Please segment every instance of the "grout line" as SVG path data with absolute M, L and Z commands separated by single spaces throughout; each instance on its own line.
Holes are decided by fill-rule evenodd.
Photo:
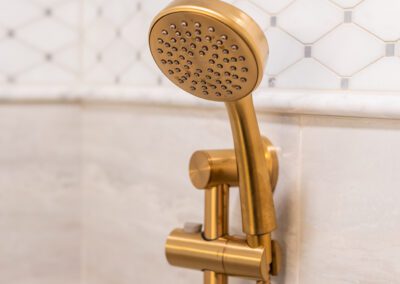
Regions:
M 276 75 L 273 76 L 276 77 L 276 78 L 282 74 L 287 70 L 294 66 L 298 63 L 307 58 L 304 57 L 302 57 L 298 59 L 278 72 Z
M 326 64 L 318 59 L 314 57 L 311 58 L 314 60 L 322 66 L 327 70 L 339 77 L 343 77 L 343 75 L 342 75 L 337 72 L 332 68 L 330 67 Z
M 84 45 L 85 47 L 85 0 L 81 0 L 80 2 L 79 17 L 79 37 L 78 35 L 79 41 L 79 63 L 78 70 L 79 68 L 78 75 L 78 83 L 83 85 L 84 81 L 84 66 L 85 50 Z
M 291 2 L 286 5 L 286 6 L 282 8 L 277 12 L 276 11 L 276 15 L 278 15 L 285 11 L 286 10 L 296 2 L 296 0 L 292 0 Z
M 298 168 L 297 176 L 298 174 L 296 189 L 296 193 L 298 201 L 297 206 L 297 218 L 296 220 L 298 237 L 297 235 L 297 284 L 300 284 L 301 264 L 301 254 L 302 232 L 303 232 L 302 227 L 303 208 L 302 205 L 302 185 L 303 163 L 303 131 L 304 123 L 303 119 L 305 118 L 300 114 L 298 123 L 299 127 L 299 131 L 298 156 L 298 165 L 297 170 Z
M 371 35 L 377 39 L 383 42 L 387 42 L 385 40 L 376 34 L 370 31 L 366 28 L 363 26 L 359 24 L 355 21 L 353 19 L 352 24 L 353 24 L 367 33 Z
M 80 123 L 81 127 L 80 132 L 80 166 L 79 164 L 80 172 L 80 178 L 79 176 L 80 184 L 80 192 L 81 196 L 80 213 L 81 236 L 80 243 L 80 284 L 84 284 L 87 282 L 86 269 L 86 252 L 85 219 L 85 212 L 84 208 L 85 204 L 85 190 L 83 177 L 84 177 L 83 169 L 84 160 L 83 152 L 84 150 L 84 143 L 83 120 L 83 110 L 80 115 Z M 80 0 L 79 17 L 79 45 L 78 43 L 79 51 L 79 55 L 78 78 L 78 84 L 84 84 L 84 65 L 85 51 L 84 47 L 85 41 L 85 0 Z M 81 102 L 80 105 L 81 109 L 83 109 L 83 105 Z
M 349 76 L 347 76 L 351 79 L 357 75 L 359 73 L 373 65 L 382 59 L 385 58 L 385 55 L 382 55 L 380 56 L 371 62 L 364 66 L 358 70 L 354 72 Z
M 330 29 L 319 37 L 313 42 L 312 43 L 308 43 L 307 45 L 311 45 L 313 46 L 315 45 L 324 38 L 335 31 L 338 28 L 343 25 L 344 25 L 343 21 L 341 21 L 341 22 L 337 24 Z

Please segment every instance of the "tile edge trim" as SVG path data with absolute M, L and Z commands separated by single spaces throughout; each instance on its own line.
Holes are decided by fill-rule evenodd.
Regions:
M 321 115 L 395 119 L 400 119 L 400 92 L 345 91 L 272 89 L 263 88 L 254 93 L 254 99 L 257 111 L 262 112 Z M 0 103 L 49 102 L 57 103 L 76 102 L 88 104 L 100 102 L 104 103 L 123 104 L 127 103 L 145 105 L 171 106 L 213 108 L 222 108 L 223 104 L 199 99 L 188 95 L 183 92 L 172 87 L 159 87 L 107 86 L 101 86 L 96 85 L 76 88 L 58 86 L 48 87 L 30 87 L 0 88 Z

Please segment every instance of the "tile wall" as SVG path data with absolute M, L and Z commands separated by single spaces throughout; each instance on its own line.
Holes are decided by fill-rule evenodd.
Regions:
M 117 0 L 113 1 L 99 0 L 14 0 L 3 2 L 0 17 L 0 88 L 3 97 L 22 86 L 28 88 L 57 86 L 66 88 L 70 93 L 89 85 L 95 93 L 96 87 L 107 86 L 115 88 L 130 87 L 152 88 L 156 86 L 170 87 L 170 83 L 165 81 L 153 63 L 147 48 L 146 37 L 151 19 L 169 1 L 155 0 Z M 399 27 L 400 2 L 395 0 L 236 0 L 230 2 L 248 12 L 262 27 L 270 42 L 270 59 L 262 87 L 281 89 L 302 89 L 400 91 L 400 58 Z M 55 90 L 53 96 L 61 96 Z

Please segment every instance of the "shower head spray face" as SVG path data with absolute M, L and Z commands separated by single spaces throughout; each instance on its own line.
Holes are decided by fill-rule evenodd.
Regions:
M 153 22 L 150 32 L 149 39 L 151 52 L 155 61 L 163 73 L 175 84 L 182 89 L 200 98 L 217 101 L 236 101 L 250 94 L 258 85 L 262 78 L 264 65 L 268 55 L 268 44 L 263 32 L 255 22 L 245 13 L 233 6 L 218 0 L 211 1 L 203 0 L 178 0 L 173 2 L 158 15 Z

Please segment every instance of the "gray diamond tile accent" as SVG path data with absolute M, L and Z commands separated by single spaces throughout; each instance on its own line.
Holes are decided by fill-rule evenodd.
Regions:
M 386 45 L 385 52 L 385 56 L 387 57 L 391 57 L 395 56 L 396 45 L 393 43 L 389 43 L 387 44 Z

